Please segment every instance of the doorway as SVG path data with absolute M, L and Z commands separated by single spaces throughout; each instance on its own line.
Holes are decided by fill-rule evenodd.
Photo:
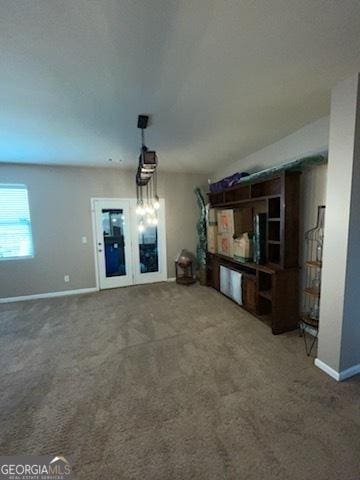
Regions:
M 146 225 L 144 230 L 138 231 L 138 217 L 136 213 L 136 199 L 101 199 L 93 198 L 92 203 L 94 239 L 95 247 L 95 257 L 97 269 L 98 285 L 100 289 L 106 289 L 146 283 L 160 282 L 167 280 L 166 255 L 165 218 L 165 201 L 160 198 L 160 207 L 158 211 L 158 225 Z

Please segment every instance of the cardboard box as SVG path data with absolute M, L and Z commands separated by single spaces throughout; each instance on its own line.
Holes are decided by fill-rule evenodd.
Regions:
M 244 233 L 239 237 L 234 239 L 234 245 L 233 250 L 234 254 L 234 258 L 241 261 L 251 261 L 253 257 L 253 243 L 252 238 L 250 238 L 248 233 Z
M 213 253 L 217 253 L 217 238 L 218 232 L 217 225 L 208 225 L 207 230 L 207 248 L 208 252 Z
M 228 256 L 233 257 L 234 240 L 233 239 L 232 235 L 224 233 L 221 233 L 217 235 L 217 253 Z
M 227 210 L 218 210 L 217 213 L 217 219 L 218 229 L 219 233 L 224 234 L 233 234 L 234 232 L 234 212 L 231 208 Z
M 208 211 L 208 225 L 217 225 L 217 210 L 214 208 L 209 208 Z
M 217 214 L 217 218 L 218 228 L 219 233 L 228 234 L 236 237 L 240 236 L 243 232 L 253 232 L 253 224 L 252 209 L 248 207 L 244 207 L 246 208 L 220 210 Z

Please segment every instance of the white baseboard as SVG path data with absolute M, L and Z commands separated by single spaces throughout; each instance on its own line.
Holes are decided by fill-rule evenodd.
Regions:
M 323 362 L 317 358 L 313 361 L 315 365 L 326 373 L 333 378 L 338 381 L 340 381 L 340 376 L 339 372 L 338 372 Z
M 72 290 L 45 293 L 13 297 L 4 298 L 0 298 L 0 304 L 32 300 L 50 298 L 66 296 L 71 295 L 75 295 L 89 293 L 94 292 L 99 290 L 95 287 L 91 287 L 93 288 L 88 288 Z
M 0 304 L 17 302 L 24 301 L 41 299 L 59 297 L 72 295 L 76 295 L 90 293 L 100 290 L 96 287 L 92 287 L 90 288 L 79 289 L 73 290 L 62 291 L 56 292 L 52 292 L 37 294 L 21 296 L 14 297 L 0 298 Z M 177 278 L 174 277 L 166 279 L 167 282 L 174 282 Z
M 360 373 L 360 364 L 358 364 L 351 367 L 340 372 L 340 381 L 346 380 L 347 379 L 355 375 Z
M 356 365 L 353 366 L 347 369 L 338 372 L 328 365 L 317 358 L 316 358 L 314 362 L 316 366 L 322 370 L 337 381 L 342 381 L 347 379 L 355 375 L 360 373 L 360 364 Z

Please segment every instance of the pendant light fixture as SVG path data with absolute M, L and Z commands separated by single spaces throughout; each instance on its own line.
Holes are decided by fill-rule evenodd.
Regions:
M 147 127 L 149 117 L 145 115 L 139 115 L 137 127 L 141 130 L 141 146 L 138 166 L 136 174 L 136 187 L 137 203 L 136 212 L 139 217 L 138 231 L 143 233 L 147 226 L 156 226 L 158 223 L 158 219 L 157 212 L 160 206 L 159 198 L 157 192 L 157 166 L 158 164 L 156 152 L 148 149 L 145 144 L 145 135 L 144 131 Z

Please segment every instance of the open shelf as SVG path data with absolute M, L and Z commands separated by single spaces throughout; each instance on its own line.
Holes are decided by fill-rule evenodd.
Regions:
M 259 315 L 270 315 L 272 312 L 272 303 L 269 299 L 259 295 L 258 306 Z
M 313 319 L 307 314 L 303 314 L 301 317 L 301 319 L 305 324 L 310 326 L 314 328 L 318 328 L 319 322 L 319 320 Z
M 274 221 L 268 220 L 268 241 L 280 241 L 280 221 Z
M 214 206 L 222 204 L 224 201 L 224 193 L 222 192 L 217 192 L 215 193 L 210 193 L 209 196 L 210 203 Z
M 254 198 L 268 196 L 277 195 L 281 193 L 281 177 L 275 177 L 275 178 L 257 183 L 251 184 L 251 197 Z
M 217 254 L 212 254 L 216 257 L 223 260 L 231 263 L 236 264 L 241 267 L 244 267 L 250 269 L 257 270 L 271 274 L 276 272 L 277 268 L 276 267 L 252 262 L 244 262 L 236 259 L 236 258 L 216 253 Z
M 272 300 L 272 283 L 273 275 L 268 273 L 262 272 L 258 272 L 258 293 L 261 297 L 266 299 L 270 301 Z
M 306 261 L 305 263 L 308 267 L 315 268 L 321 268 L 322 266 L 322 262 L 318 261 Z
M 273 198 L 269 198 L 268 201 L 268 217 L 271 219 L 279 218 L 280 220 L 281 214 L 281 198 L 279 197 L 275 197 Z
M 235 203 L 239 201 L 250 200 L 250 185 L 246 185 L 246 186 L 236 188 L 224 191 L 224 202 L 227 203 Z
M 269 242 L 268 240 L 268 262 L 272 264 L 280 264 L 281 258 L 280 252 L 281 248 L 280 242 Z
M 267 201 L 269 198 L 268 196 L 265 196 L 261 197 L 247 199 L 239 200 L 228 202 L 222 201 L 221 203 L 217 203 L 215 204 L 211 203 L 211 206 L 215 208 L 234 208 L 238 206 L 250 206 L 258 204 L 258 203 Z M 207 195 L 211 195 L 213 194 L 209 194 Z
M 272 295 L 271 290 L 265 290 L 263 291 L 259 291 L 259 295 L 262 297 L 267 299 L 271 301 L 272 299 Z
M 272 286 L 272 275 L 268 273 L 264 272 L 259 272 L 258 279 L 258 285 L 259 291 L 266 291 L 271 290 Z

